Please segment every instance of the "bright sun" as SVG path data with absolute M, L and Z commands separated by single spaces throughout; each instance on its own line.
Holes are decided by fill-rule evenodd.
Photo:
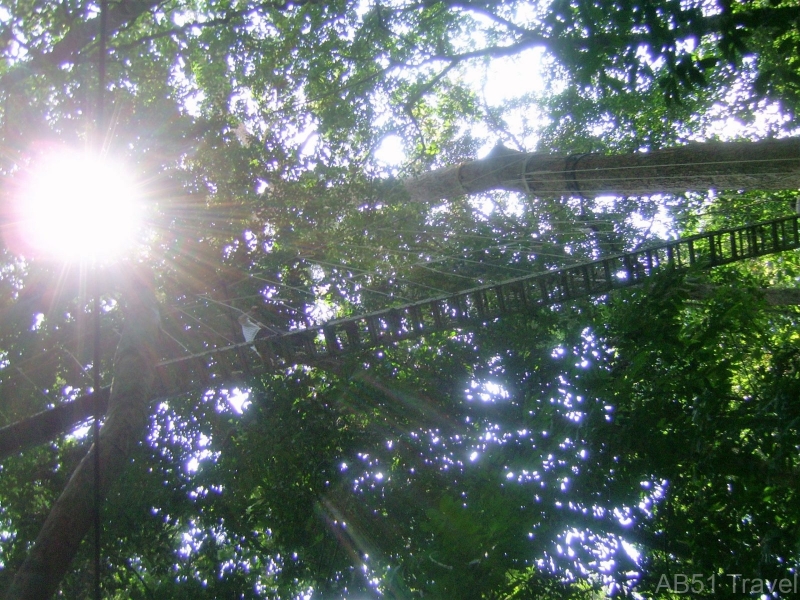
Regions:
M 134 183 L 121 164 L 107 157 L 85 152 L 63 152 L 49 155 L 39 160 L 29 175 L 20 197 L 21 227 L 25 242 L 35 252 L 67 261 L 83 260 L 103 262 L 117 257 L 132 245 L 140 226 L 141 210 Z

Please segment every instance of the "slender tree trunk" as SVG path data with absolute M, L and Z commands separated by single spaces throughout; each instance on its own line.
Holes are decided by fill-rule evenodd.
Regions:
M 621 155 L 584 154 L 567 156 L 518 152 L 498 145 L 486 158 L 436 170 L 402 183 L 413 201 L 434 201 L 500 189 L 526 193 L 539 197 L 618 195 L 625 196 L 716 190 L 783 190 L 800 188 L 800 137 L 758 142 L 698 143 L 656 151 Z
M 100 432 L 100 498 L 105 497 L 111 485 L 118 477 L 126 465 L 131 451 L 142 437 L 149 419 L 149 401 L 156 373 L 157 352 L 155 347 L 159 329 L 159 315 L 157 303 L 150 286 L 146 285 L 127 293 L 126 323 L 114 361 L 114 375 L 106 418 Z M 69 567 L 83 538 L 91 526 L 95 494 L 94 485 L 95 444 L 73 473 L 61 495 L 56 501 L 28 556 L 16 574 L 5 600 L 44 600 L 52 597 Z

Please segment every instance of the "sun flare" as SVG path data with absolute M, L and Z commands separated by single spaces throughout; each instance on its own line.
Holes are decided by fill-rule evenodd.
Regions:
M 43 157 L 30 172 L 21 194 L 21 224 L 26 244 L 35 252 L 68 261 L 86 260 L 103 262 L 117 257 L 132 246 L 141 223 L 141 209 L 134 182 L 121 163 L 104 156 L 83 152 L 60 152 Z

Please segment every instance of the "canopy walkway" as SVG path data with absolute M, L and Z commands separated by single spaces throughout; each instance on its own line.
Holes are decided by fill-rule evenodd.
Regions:
M 793 215 L 750 225 L 708 232 L 555 270 L 515 278 L 446 295 L 374 312 L 331 321 L 318 326 L 294 330 L 247 342 L 220 347 L 186 357 L 163 360 L 158 367 L 160 383 L 159 396 L 167 396 L 199 389 L 209 389 L 240 378 L 243 372 L 252 375 L 274 371 L 299 363 L 306 364 L 421 336 L 433 332 L 462 327 L 469 323 L 487 323 L 503 315 L 524 312 L 589 296 L 603 295 L 616 289 L 634 286 L 665 270 L 703 269 L 769 254 L 800 248 L 800 215 Z
M 318 326 L 284 332 L 251 342 L 223 345 L 187 356 L 167 358 L 157 366 L 159 379 L 155 397 L 164 398 L 193 391 L 246 386 L 246 377 L 280 370 L 299 363 L 310 364 L 333 360 L 347 353 L 366 350 L 435 332 L 490 322 L 504 315 L 527 312 L 585 297 L 604 295 L 614 290 L 639 284 L 658 273 L 695 268 L 703 269 L 756 257 L 800 248 L 800 215 L 793 215 L 756 224 L 704 233 L 581 264 L 516 278 L 370 313 L 331 321 Z M 69 429 L 97 412 L 104 413 L 110 389 L 106 387 L 0 429 L 0 457 L 43 442 Z

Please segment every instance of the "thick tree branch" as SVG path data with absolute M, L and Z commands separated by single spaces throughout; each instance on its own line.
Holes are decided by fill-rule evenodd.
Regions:
M 115 46 L 113 51 L 118 52 L 132 49 L 150 41 L 174 36 L 179 37 L 193 29 L 204 29 L 232 24 L 234 20 L 258 14 L 263 10 L 268 9 L 278 11 L 285 10 L 291 6 L 301 6 L 317 3 L 317 0 L 295 0 L 282 2 L 267 2 L 241 9 L 228 11 L 222 16 L 199 21 L 199 20 L 188 22 L 180 26 L 149 35 L 143 36 L 130 43 Z
M 128 307 L 126 323 L 114 362 L 114 376 L 105 423 L 100 432 L 100 498 L 105 497 L 110 487 L 126 466 L 130 453 L 142 437 L 149 419 L 151 391 L 156 377 L 157 352 L 155 347 L 159 329 L 159 314 L 156 299 L 149 284 L 134 289 L 134 284 L 126 295 Z M 94 471 L 96 443 L 78 466 L 51 511 L 24 563 L 18 571 L 6 596 L 6 600 L 47 600 L 55 593 L 92 521 L 92 508 L 95 496 L 94 483 Z
M 456 63 L 478 58 L 500 58 L 514 55 L 531 48 L 546 46 L 547 40 L 538 36 L 531 35 L 512 44 L 501 46 L 491 46 L 468 52 L 450 55 L 434 55 L 430 56 L 420 63 L 413 67 L 419 67 L 434 62 L 449 62 Z
M 610 156 L 595 154 L 561 156 L 542 153 L 525 153 L 498 146 L 485 158 L 429 172 L 415 178 L 406 180 L 402 183 L 412 201 L 429 202 L 501 189 L 541 197 L 583 196 L 590 197 L 601 195 L 637 196 L 661 193 L 683 193 L 687 191 L 730 190 L 782 190 L 800 188 L 800 137 L 758 142 L 715 143 L 693 144 L 649 152 Z
M 75 61 L 78 56 L 93 44 L 98 33 L 98 17 L 82 21 L 76 21 L 70 28 L 61 40 L 54 44 L 50 51 L 32 56 L 31 60 L 23 62 L 0 78 L 0 88 L 8 88 L 41 71 L 48 67 L 58 67 Z M 129 48 L 143 42 L 165 36 L 176 35 L 195 27 L 214 27 L 228 24 L 235 19 L 248 14 L 254 14 L 263 9 L 284 10 L 291 6 L 302 6 L 308 4 L 315 4 L 319 0 L 287 0 L 282 2 L 265 2 L 239 10 L 232 10 L 221 17 L 203 22 L 194 22 L 156 34 L 142 37 L 134 43 L 117 47 L 117 51 Z M 142 15 L 158 8 L 165 0 L 122 0 L 118 2 L 109 4 L 107 21 L 109 37 L 135 23 Z
M 761 294 L 768 305 L 773 306 L 800 306 L 800 289 L 794 288 L 762 288 L 756 291 Z M 724 286 L 708 284 L 688 284 L 689 297 L 696 300 L 704 300 L 712 297 Z
M 0 429 L 0 459 L 30 447 L 35 446 L 50 440 L 74 428 L 77 424 L 87 420 L 94 414 L 100 414 L 105 413 L 108 403 L 110 387 L 100 389 L 95 393 L 81 396 L 70 402 L 59 405 L 52 409 L 44 411 Z
M 68 31 L 61 40 L 54 44 L 51 50 L 34 56 L 28 61 L 22 62 L 15 68 L 0 78 L 0 88 L 6 89 L 47 68 L 56 67 L 71 62 L 93 42 L 98 33 L 98 17 L 89 20 L 76 22 Z M 109 5 L 107 22 L 109 35 L 113 35 L 122 28 L 136 21 L 141 15 L 158 6 L 164 0 L 126 0 Z

